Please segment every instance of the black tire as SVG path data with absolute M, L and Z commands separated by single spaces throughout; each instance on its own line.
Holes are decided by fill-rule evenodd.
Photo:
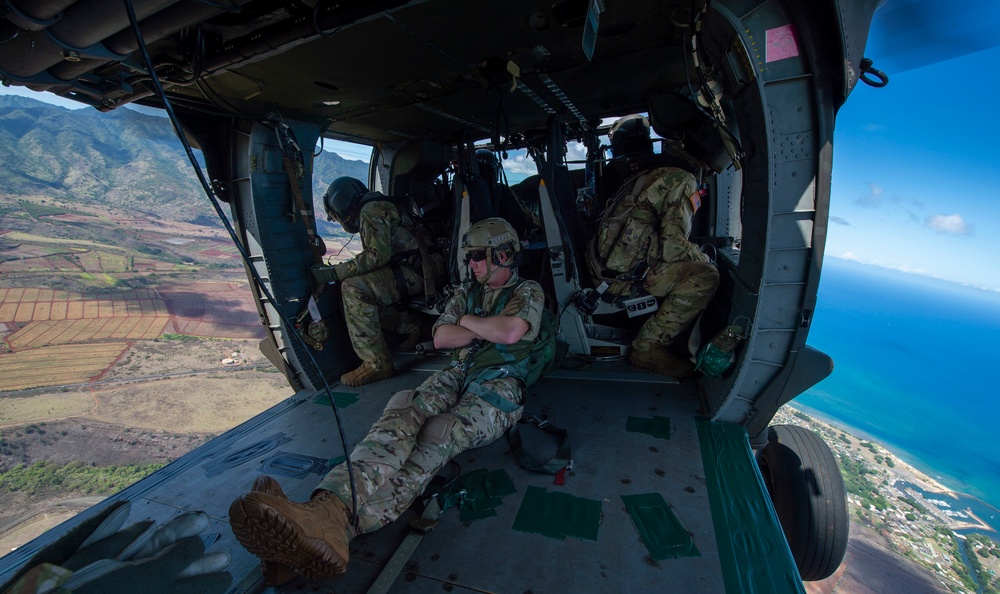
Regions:
M 849 520 L 844 482 L 835 457 L 827 444 L 815 432 L 796 426 L 779 425 L 768 428 L 768 443 L 757 460 L 787 541 L 803 581 L 823 580 L 837 570 L 845 555 L 849 536 Z

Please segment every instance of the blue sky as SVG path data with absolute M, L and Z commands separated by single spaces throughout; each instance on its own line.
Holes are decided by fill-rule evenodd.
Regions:
M 860 83 L 838 114 L 835 132 L 833 180 L 826 256 L 843 258 L 1000 291 L 1000 265 L 992 257 L 998 241 L 993 236 L 1000 228 L 1000 165 L 995 155 L 1000 136 L 1000 120 L 992 111 L 1000 92 L 1000 78 L 991 74 L 1000 59 L 1000 47 L 900 73 L 889 72 L 890 84 L 880 90 Z M 368 161 L 370 148 L 327 141 L 325 148 L 349 159 Z M 0 88 L 0 94 L 19 94 L 73 108 L 81 108 L 78 103 L 16 87 Z M 528 174 L 528 161 L 523 156 L 505 164 L 512 183 Z
M 838 115 L 835 132 L 833 181 L 827 254 L 1000 291 L 1000 266 L 994 257 L 1000 221 L 1000 166 L 995 153 L 1000 134 L 1000 121 L 993 112 L 1000 92 L 1000 81 L 992 74 L 1000 57 L 1000 48 L 994 48 L 890 76 L 890 85 L 878 90 L 859 83 Z

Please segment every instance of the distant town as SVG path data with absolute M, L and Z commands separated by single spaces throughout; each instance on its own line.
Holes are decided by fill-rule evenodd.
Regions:
M 775 418 L 774 424 L 792 424 L 807 427 L 821 434 L 837 456 L 847 489 L 853 540 L 862 530 L 876 535 L 890 551 L 915 563 L 933 574 L 943 591 L 987 594 L 1000 593 L 1000 548 L 996 531 L 968 507 L 961 506 L 971 501 L 970 497 L 953 492 L 930 477 L 903 461 L 876 442 L 860 438 L 786 405 Z

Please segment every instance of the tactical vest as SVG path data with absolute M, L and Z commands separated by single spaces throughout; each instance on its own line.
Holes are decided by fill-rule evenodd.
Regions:
M 369 192 L 359 202 L 358 211 L 369 203 L 377 201 L 387 202 L 394 207 L 400 219 L 400 227 L 410 233 L 417 243 L 418 248 L 392 254 L 388 263 L 393 275 L 397 290 L 404 299 L 409 297 L 407 285 L 400 267 L 407 266 L 423 276 L 425 304 L 429 307 L 438 301 L 436 276 L 443 276 L 444 270 L 443 256 L 439 255 L 436 244 L 430 236 L 421 220 L 407 208 L 401 208 L 399 199 L 376 192 Z
M 640 262 L 655 261 L 659 255 L 660 244 L 658 215 L 649 203 L 638 203 L 637 199 L 644 187 L 650 172 L 643 172 L 629 179 L 620 191 L 609 202 L 600 223 L 597 235 L 591 242 L 586 256 L 588 266 L 596 283 L 609 282 L 611 294 L 616 295 L 631 294 L 631 285 L 638 279 L 632 279 L 632 273 Z
M 492 368 L 504 368 L 507 374 L 526 382 L 529 360 L 534 340 L 522 339 L 510 345 L 489 343 L 474 354 L 466 369 L 468 378 L 477 377 L 482 370 Z M 528 280 L 523 280 L 515 285 L 500 289 L 491 310 L 487 311 L 476 305 L 483 292 L 482 284 L 476 283 L 469 291 L 466 298 L 466 312 L 482 317 L 501 315 L 514 291 Z M 457 359 L 462 349 L 455 349 L 453 356 Z

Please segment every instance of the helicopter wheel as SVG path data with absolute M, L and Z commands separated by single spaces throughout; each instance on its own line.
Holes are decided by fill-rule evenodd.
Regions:
M 757 459 L 773 504 L 802 579 L 806 581 L 820 580 L 829 576 L 838 568 L 846 553 L 849 531 L 849 520 L 844 482 L 836 460 L 828 445 L 814 432 L 797 426 L 780 425 L 768 427 L 768 443 Z

